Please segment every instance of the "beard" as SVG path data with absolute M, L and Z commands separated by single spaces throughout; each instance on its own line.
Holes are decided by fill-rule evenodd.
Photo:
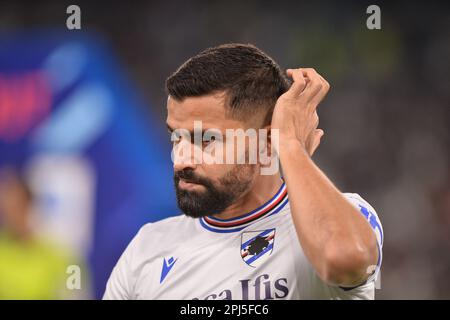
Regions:
M 192 169 L 184 169 L 174 173 L 174 180 L 178 207 L 185 215 L 196 218 L 217 214 L 222 212 L 248 191 L 253 179 L 255 170 L 254 165 L 243 164 L 236 166 L 222 177 L 218 179 L 220 185 L 216 186 L 211 179 L 197 176 Z M 190 182 L 202 185 L 205 190 L 198 191 L 186 190 L 179 188 L 179 183 L 180 179 L 184 179 Z

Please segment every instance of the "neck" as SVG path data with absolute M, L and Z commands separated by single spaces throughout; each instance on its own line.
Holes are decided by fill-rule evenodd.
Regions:
M 238 217 L 247 213 L 262 205 L 275 195 L 280 188 L 283 182 L 279 173 L 272 175 L 258 175 L 253 184 L 251 189 L 247 193 L 226 209 L 219 214 L 213 215 L 215 218 L 224 219 L 232 219 Z

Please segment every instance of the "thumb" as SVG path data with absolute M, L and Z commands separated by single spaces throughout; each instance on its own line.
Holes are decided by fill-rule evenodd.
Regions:
M 312 156 L 320 144 L 321 140 L 324 134 L 324 131 L 321 129 L 315 129 L 311 134 L 309 147 L 308 148 L 308 152 L 310 156 Z

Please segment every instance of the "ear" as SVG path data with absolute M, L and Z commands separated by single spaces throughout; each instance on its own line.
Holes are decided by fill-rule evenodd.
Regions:
M 260 155 L 264 153 L 266 156 L 271 157 L 272 136 L 271 131 L 271 125 L 269 124 L 259 129 L 261 130 L 265 130 L 264 141 L 261 141 L 260 139 L 260 135 L 258 135 L 258 141 L 259 153 Z M 264 144 L 264 148 L 259 147 Z

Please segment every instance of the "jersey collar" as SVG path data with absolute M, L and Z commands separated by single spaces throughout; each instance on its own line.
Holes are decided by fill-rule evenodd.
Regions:
M 279 190 L 271 199 L 261 206 L 250 212 L 232 219 L 221 219 L 210 216 L 202 217 L 199 219 L 202 226 L 209 231 L 224 233 L 240 231 L 251 224 L 264 218 L 265 217 L 278 213 L 285 206 L 288 201 L 288 197 L 285 182 L 283 182 Z

